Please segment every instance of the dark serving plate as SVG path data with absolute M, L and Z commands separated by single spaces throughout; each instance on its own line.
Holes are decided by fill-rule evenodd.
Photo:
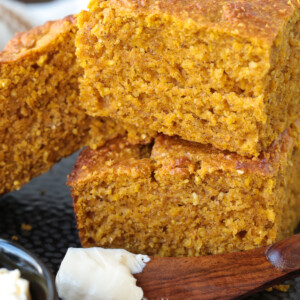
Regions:
M 55 165 L 51 171 L 35 179 L 20 190 L 0 197 L 0 238 L 4 238 L 9 240 L 14 239 L 25 248 L 31 251 L 41 259 L 50 269 L 55 275 L 68 248 L 69 247 L 80 247 L 72 205 L 72 200 L 69 189 L 66 185 L 66 180 L 67 174 L 69 174 L 76 159 L 76 154 L 69 158 L 62 160 L 59 164 Z M 290 285 L 289 291 L 285 293 L 275 290 L 271 292 L 265 292 L 250 296 L 249 300 L 259 299 L 264 300 L 300 300 L 300 277 L 285 283 Z

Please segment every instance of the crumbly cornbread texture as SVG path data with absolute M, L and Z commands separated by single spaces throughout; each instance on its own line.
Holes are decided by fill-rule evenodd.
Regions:
M 78 78 L 82 73 L 82 69 L 76 61 L 75 50 L 75 36 L 77 29 L 74 18 L 70 16 L 62 20 L 47 23 L 43 26 L 35 28 L 26 33 L 19 34 L 11 41 L 0 55 L 0 183 L 0 194 L 19 188 L 32 178 L 48 170 L 54 163 L 78 150 L 89 141 L 91 146 L 100 145 L 107 138 L 115 137 L 119 129 L 113 121 L 88 117 L 79 105 L 79 93 Z
M 300 3 L 296 0 L 157 0 L 91 0 L 88 12 L 84 11 L 79 16 L 79 31 L 77 37 L 77 54 L 85 71 L 81 87 L 82 96 L 81 101 L 91 115 L 110 116 L 144 129 L 144 137 L 154 135 L 158 131 L 168 135 L 177 135 L 187 140 L 203 143 L 209 143 L 222 150 L 228 150 L 249 156 L 256 156 L 265 149 L 299 116 L 300 87 L 299 83 L 300 69 Z
M 299 122 L 282 134 L 270 147 L 257 158 L 247 158 L 228 152 L 223 152 L 209 145 L 203 145 L 182 140 L 177 137 L 158 136 L 153 145 L 130 145 L 122 138 L 111 141 L 96 151 L 85 149 L 80 156 L 68 181 L 71 187 L 80 237 L 83 247 L 97 246 L 113 248 L 123 248 L 136 253 L 145 253 L 149 255 L 178 256 L 212 254 L 240 250 L 245 250 L 268 244 L 291 234 L 297 225 L 300 215 L 300 181 Z

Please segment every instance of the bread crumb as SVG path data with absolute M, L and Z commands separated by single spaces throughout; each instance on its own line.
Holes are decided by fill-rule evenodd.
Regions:
M 267 289 L 266 290 L 266 291 L 271 292 L 275 289 L 276 290 L 283 292 L 287 292 L 289 290 L 290 286 L 291 285 L 285 285 L 281 284 L 283 285 L 276 285 Z
M 31 231 L 32 229 L 32 225 L 23 223 L 21 225 L 21 230 L 26 231 Z

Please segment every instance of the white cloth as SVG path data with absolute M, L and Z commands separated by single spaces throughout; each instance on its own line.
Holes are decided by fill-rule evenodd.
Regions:
M 47 3 L 29 4 L 24 4 L 11 0 L 0 0 L 0 49 L 1 51 L 9 39 L 10 40 L 16 32 L 26 30 L 31 27 L 43 24 L 47 21 L 59 19 L 71 14 L 76 14 L 81 10 L 86 8 L 89 0 L 58 0 Z

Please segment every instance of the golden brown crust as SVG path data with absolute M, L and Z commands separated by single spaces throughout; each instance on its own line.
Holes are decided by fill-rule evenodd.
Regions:
M 140 145 L 133 145 L 129 144 L 126 138 L 118 137 L 108 142 L 107 142 L 105 146 L 97 150 L 93 150 L 88 147 L 83 150 L 80 155 L 75 164 L 72 172 L 68 179 L 68 184 L 71 185 L 75 184 L 82 179 L 86 180 L 88 178 L 95 172 L 100 173 L 104 173 L 113 169 L 122 168 L 123 171 L 133 172 L 143 172 L 141 167 L 144 163 L 142 156 L 143 148 L 146 146 Z
M 202 26 L 223 32 L 228 32 L 255 40 L 264 40 L 268 45 L 272 43 L 284 24 L 300 5 L 297 0 L 239 0 L 211 0 L 209 1 L 189 0 L 110 0 L 111 4 L 121 6 L 137 13 L 165 13 L 171 15 L 175 15 L 183 19 L 191 19 Z
M 41 51 L 45 47 L 47 47 L 48 43 L 52 43 L 54 38 L 57 38 L 59 34 L 69 31 L 75 30 L 74 25 L 76 22 L 76 18 L 72 15 L 70 15 L 61 20 L 55 21 L 50 21 L 40 26 L 33 28 L 27 32 L 17 33 L 12 40 L 8 42 L 4 50 L 0 54 L 0 63 L 7 63 L 11 62 L 16 61 L 24 57 L 28 57 L 37 51 Z
M 154 145 L 146 161 L 142 151 L 143 145 L 130 145 L 125 138 L 118 138 L 109 142 L 102 148 L 96 151 L 86 148 L 80 155 L 68 180 L 70 186 L 76 185 L 81 180 L 86 180 L 96 172 L 98 174 L 104 174 L 109 171 L 121 168 L 123 173 L 128 173 L 133 172 L 142 175 L 146 162 L 160 168 L 163 173 L 173 175 L 188 172 L 189 164 L 201 161 L 201 169 L 205 168 L 208 173 L 218 170 L 226 172 L 236 172 L 241 174 L 248 173 L 257 174 L 258 176 L 271 177 L 277 175 L 282 160 L 290 150 L 299 140 L 299 134 L 300 124 L 299 120 L 295 124 L 296 130 L 288 129 L 265 151 L 261 153 L 259 157 L 249 158 L 238 155 L 239 154 L 219 150 L 210 145 L 204 145 L 197 143 L 185 141 L 177 137 L 169 137 L 161 134 L 156 137 Z M 298 129 L 297 137 L 293 136 Z

